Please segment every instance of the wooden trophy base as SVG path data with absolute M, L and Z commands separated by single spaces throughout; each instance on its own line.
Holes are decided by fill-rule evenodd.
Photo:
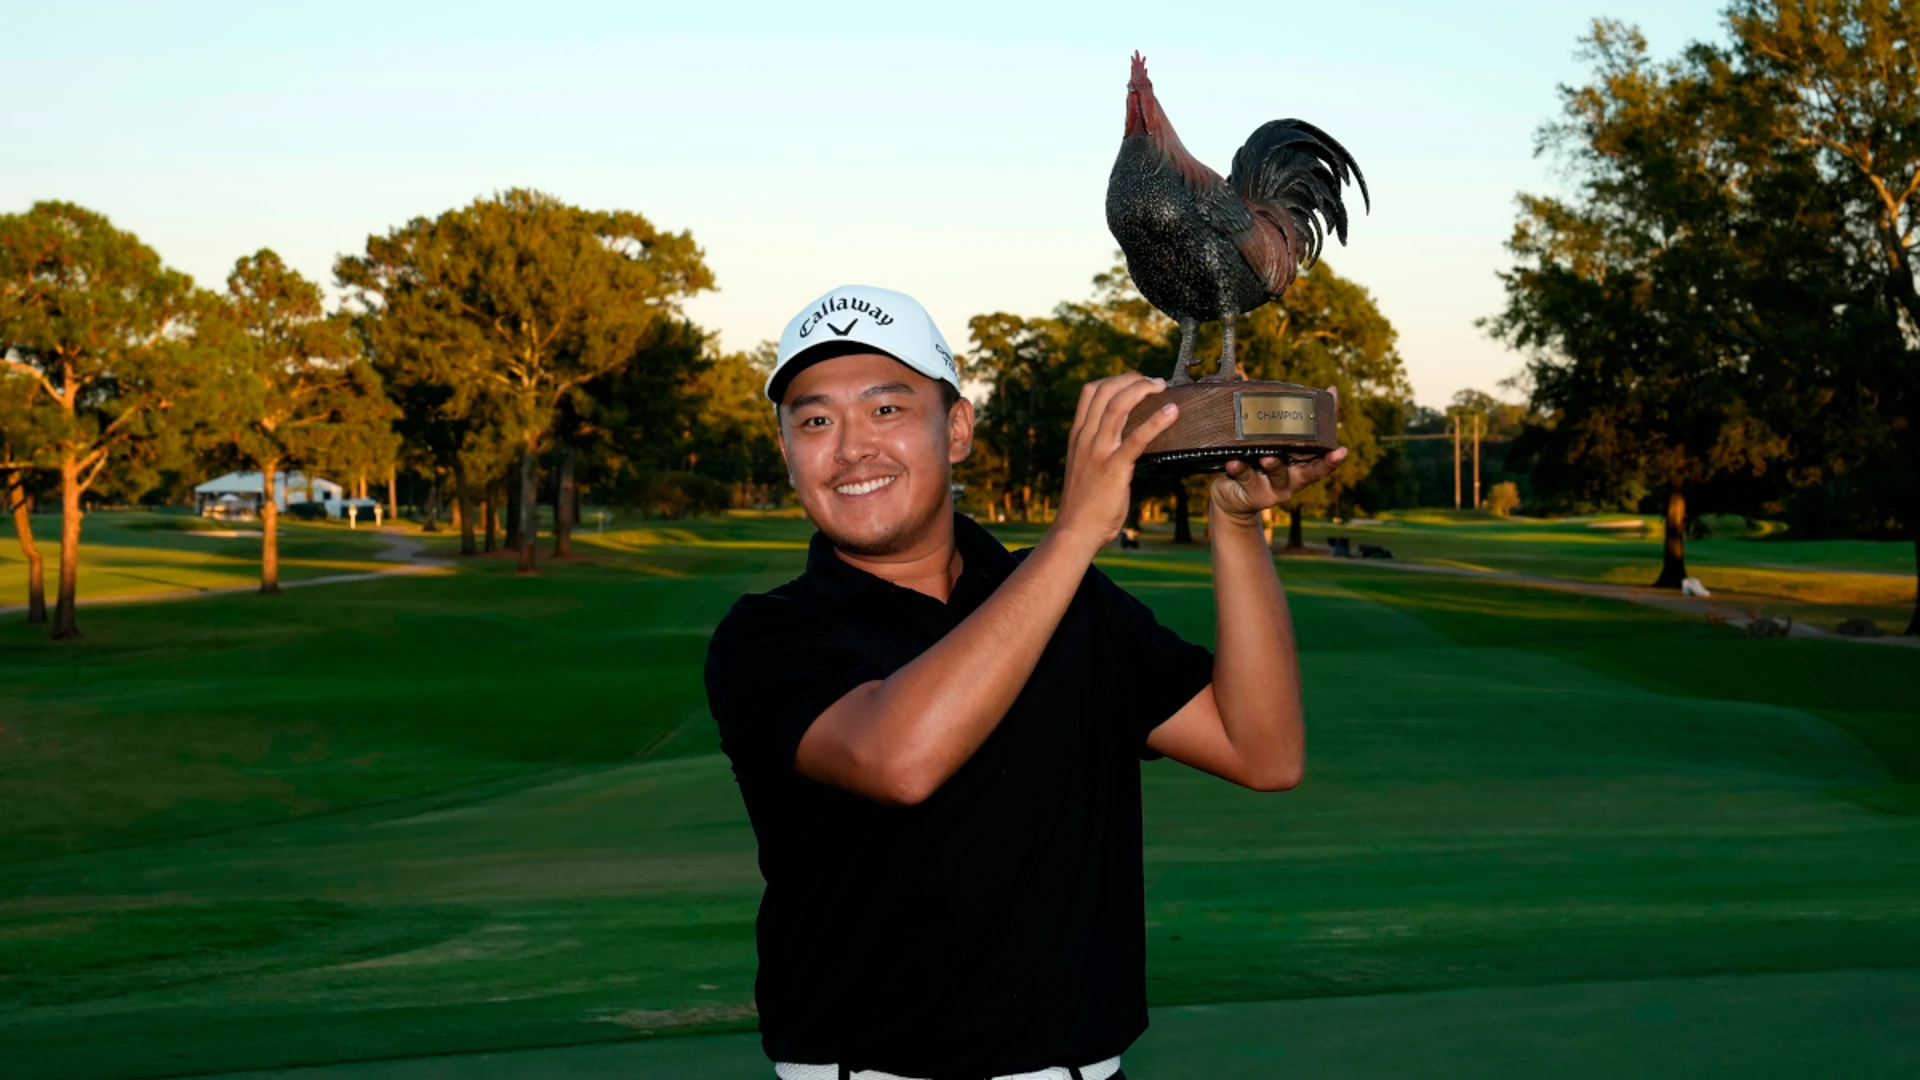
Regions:
M 1231 459 L 1254 461 L 1263 456 L 1277 456 L 1292 465 L 1324 455 L 1336 447 L 1337 401 L 1331 392 L 1290 383 L 1235 379 L 1219 381 L 1201 380 L 1169 388 L 1140 402 L 1129 414 L 1125 431 L 1130 432 L 1171 400 L 1181 408 L 1177 420 L 1150 443 L 1136 465 L 1136 475 L 1177 476 L 1222 470 Z

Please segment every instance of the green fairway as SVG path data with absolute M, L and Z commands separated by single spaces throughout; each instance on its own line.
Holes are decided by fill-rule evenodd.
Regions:
M 1913 613 L 1916 583 L 1914 547 L 1909 543 L 1852 540 L 1796 541 L 1759 527 L 1749 535 L 1737 522 L 1722 522 L 1723 530 L 1687 543 L 1687 567 L 1719 600 L 1735 611 L 1791 616 L 1830 629 L 1848 617 L 1869 617 L 1890 633 L 1902 630 Z M 1630 586 L 1650 586 L 1660 570 L 1663 535 L 1658 517 L 1614 514 L 1562 519 L 1500 519 L 1484 513 L 1426 510 L 1394 513 L 1367 525 L 1309 523 L 1307 540 L 1321 544 L 1327 536 L 1352 536 L 1355 542 L 1386 546 L 1396 557 L 1460 568 Z
M 110 597 L 133 597 L 254 585 L 259 582 L 261 541 L 258 522 L 220 523 L 177 512 L 156 513 L 119 511 L 88 514 L 83 522 L 78 592 L 82 601 Z M 281 580 L 290 583 L 328 575 L 380 570 L 375 554 L 384 546 L 371 527 L 351 531 L 345 524 L 303 522 L 283 517 L 280 528 Z M 0 608 L 25 603 L 26 562 L 10 532 L 0 547 Z M 33 532 L 45 563 L 45 585 L 50 605 L 57 585 L 60 522 L 58 514 L 44 513 L 33 517 Z
M 1149 1032 L 1125 1058 L 1130 1075 L 1155 1080 L 1259 1080 L 1283 1074 L 1361 1080 L 1422 1075 L 1522 1080 L 1537 1078 L 1737 1078 L 1845 1075 L 1858 1078 L 1911 1076 L 1920 1064 L 1914 1009 L 1920 1001 L 1920 974 L 1906 969 L 1482 989 L 1154 1009 Z M 564 1076 L 577 1080 L 674 1080 L 683 1076 L 767 1076 L 755 1036 L 729 1035 L 476 1054 L 232 1075 L 228 1080 L 522 1080 L 529 1077 Z
M 808 529 L 797 519 L 737 516 L 724 521 L 627 528 L 582 537 L 583 557 L 521 578 L 505 560 L 470 560 L 458 573 L 89 611 L 85 643 L 52 645 L 24 624 L 0 624 L 0 1051 L 10 1077 L 155 1077 L 389 1059 L 318 1077 L 757 1075 L 751 1036 L 662 1037 L 751 1030 L 752 922 L 759 891 L 752 838 L 705 709 L 699 669 L 709 630 L 734 599 L 797 573 Z M 1140 1077 L 1315 1075 L 1897 1074 L 1920 1050 L 1920 651 L 1807 640 L 1763 641 L 1647 606 L 1331 559 L 1282 561 L 1302 643 L 1311 733 L 1307 783 L 1288 795 L 1249 794 L 1162 761 L 1146 767 L 1149 978 L 1156 1025 L 1131 1063 Z M 1182 633 L 1210 642 L 1212 610 L 1206 552 L 1153 543 L 1102 564 Z M 548 1047 L 539 1054 L 419 1058 Z

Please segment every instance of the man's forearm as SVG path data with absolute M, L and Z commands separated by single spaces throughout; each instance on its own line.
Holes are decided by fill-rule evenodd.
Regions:
M 1210 508 L 1217 619 L 1213 689 L 1224 732 L 1249 775 L 1286 788 L 1298 782 L 1304 763 L 1304 733 L 1297 654 L 1285 595 L 1259 521 L 1245 519 Z
M 830 781 L 883 801 L 910 804 L 925 799 L 965 763 L 998 725 L 1024 686 L 1083 580 L 1095 550 L 1073 537 L 1051 533 L 977 610 L 926 652 L 884 680 L 869 683 L 841 699 L 814 723 L 801 746 L 801 770 Z

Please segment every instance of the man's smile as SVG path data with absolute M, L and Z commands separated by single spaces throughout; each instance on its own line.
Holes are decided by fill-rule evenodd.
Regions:
M 897 476 L 890 475 L 881 477 L 877 477 L 866 480 L 847 483 L 835 486 L 834 490 L 844 496 L 861 496 L 870 494 L 888 486 L 895 480 Z

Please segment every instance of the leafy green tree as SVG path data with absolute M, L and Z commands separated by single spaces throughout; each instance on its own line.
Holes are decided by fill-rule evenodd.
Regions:
M 228 279 L 226 314 L 232 332 L 222 335 L 227 390 L 218 420 L 211 426 L 213 456 L 228 464 L 259 471 L 263 476 L 261 593 L 279 593 L 277 481 L 282 470 L 356 469 L 363 475 L 398 449 L 391 423 L 399 411 L 383 392 L 376 374 L 360 354 L 359 344 L 346 317 L 324 313 L 320 289 L 286 266 L 274 252 L 266 249 L 238 260 Z
M 968 377 L 986 384 L 990 394 L 976 426 L 976 452 L 957 476 L 992 500 L 995 493 L 1011 515 L 1015 503 L 1026 520 L 1034 520 L 1036 505 L 1058 495 L 1067 437 L 1082 384 L 1131 370 L 1164 377 L 1171 372 L 1177 353 L 1175 327 L 1135 292 L 1122 266 L 1095 277 L 1095 294 L 1086 301 L 1061 304 L 1050 318 L 1028 319 L 1002 313 L 973 318 Z M 1340 437 L 1352 453 L 1335 486 L 1315 486 L 1307 510 L 1338 504 L 1367 473 L 1382 452 L 1375 431 L 1396 430 L 1409 395 L 1393 329 L 1366 292 L 1322 263 L 1298 279 L 1282 300 L 1239 320 L 1241 369 L 1250 377 L 1336 387 L 1342 396 Z M 1188 504 L 1194 490 L 1190 483 L 1142 478 L 1142 489 L 1174 493 L 1176 541 L 1189 541 Z M 1202 355 L 1219 347 L 1211 329 L 1195 343 Z M 1298 540 L 1300 508 L 1295 507 L 1294 538 Z
M 1503 517 L 1509 516 L 1520 504 L 1520 497 L 1517 485 L 1511 481 L 1502 481 L 1491 486 L 1486 502 L 1487 509 L 1496 516 Z
M 1364 287 L 1340 276 L 1323 261 L 1297 278 L 1281 300 L 1242 317 L 1238 337 L 1243 372 L 1251 379 L 1286 381 L 1310 386 L 1335 388 L 1340 398 L 1339 440 L 1350 451 L 1346 463 L 1324 483 L 1309 488 L 1289 504 L 1289 547 L 1302 546 L 1302 515 L 1336 510 L 1351 503 L 1351 494 L 1383 460 L 1387 446 L 1379 437 L 1400 430 L 1412 396 L 1397 345 L 1397 333 Z
M 687 321 L 670 319 L 657 321 L 645 334 L 626 363 L 578 389 L 565 401 L 559 426 L 563 448 L 561 471 L 564 484 L 565 452 L 574 450 L 583 483 L 611 498 L 637 503 L 651 478 L 667 471 L 705 467 L 708 472 L 722 465 L 729 453 L 747 453 L 745 442 L 737 447 L 722 442 L 710 447 L 699 434 L 703 382 L 717 367 L 733 365 L 728 359 L 709 355 L 706 333 Z M 741 393 L 742 403 L 764 415 L 771 411 L 757 383 L 750 388 L 758 401 Z M 556 525 L 556 552 L 560 552 L 565 533 Z
M 341 258 L 335 274 L 365 312 L 377 311 L 388 332 L 412 345 L 409 358 L 429 366 L 429 380 L 449 387 L 456 410 L 485 397 L 501 431 L 519 448 L 518 495 L 522 523 L 537 521 L 536 463 L 550 440 L 559 405 L 568 394 L 627 363 L 649 329 L 662 319 L 678 319 L 680 301 L 712 285 L 712 278 L 689 234 L 660 232 L 635 212 L 582 210 L 538 192 L 515 189 L 369 239 L 365 256 Z M 533 544 L 520 545 L 520 568 L 530 573 L 536 564 Z
M 1095 293 L 1089 300 L 1059 304 L 1050 318 L 1027 319 L 1002 312 L 970 319 L 972 342 L 965 377 L 986 387 L 988 395 L 977 420 L 974 453 L 956 472 L 956 480 L 967 485 L 973 502 L 998 505 L 1008 514 L 1033 522 L 1060 491 L 1068 433 L 1083 383 L 1133 370 L 1162 377 L 1171 373 L 1176 353 L 1171 337 L 1173 324 L 1149 305 L 1133 287 L 1122 264 L 1094 277 Z M 1142 479 L 1141 485 L 1161 486 L 1165 482 Z
M 47 617 L 44 590 L 44 559 L 31 531 L 31 517 L 35 496 L 35 483 L 40 473 L 33 448 L 44 443 L 32 429 L 34 417 L 28 405 L 38 388 L 37 383 L 10 369 L 0 368 L 0 471 L 6 479 L 4 498 L 27 568 L 27 622 L 46 623 Z
M 1822 225 L 1844 253 L 1846 266 L 1830 271 L 1830 280 L 1855 283 L 1851 294 L 1838 300 L 1836 344 L 1848 349 L 1841 362 L 1825 369 L 1805 361 L 1783 365 L 1801 386 L 1824 397 L 1816 454 L 1795 454 L 1805 487 L 1839 478 L 1866 498 L 1858 523 L 1871 531 L 1904 523 L 1915 545 L 1916 573 L 1920 575 L 1920 435 L 1913 418 L 1920 409 L 1920 365 L 1912 345 L 1920 331 L 1920 297 L 1915 288 L 1915 251 L 1920 242 L 1920 58 L 1920 10 L 1904 0 L 1735 0 L 1727 10 L 1732 42 L 1700 53 L 1747 89 L 1728 123 L 1748 125 L 1769 141 L 1765 172 L 1776 174 L 1805 160 L 1836 208 Z M 1919 600 L 1907 633 L 1920 634 Z M 1877 335 L 1853 321 L 1879 319 Z
M 1542 130 L 1541 148 L 1558 156 L 1574 185 L 1569 199 L 1521 196 L 1521 220 L 1508 244 L 1518 264 L 1502 275 L 1508 305 L 1486 324 L 1495 335 L 1530 352 L 1527 373 L 1534 405 L 1550 416 L 1545 458 L 1570 463 L 1559 479 L 1589 499 L 1607 503 L 1651 485 L 1666 494 L 1666 544 L 1658 587 L 1678 588 L 1686 573 L 1684 557 L 1690 492 L 1731 474 L 1761 474 L 1786 445 L 1755 405 L 1757 357 L 1795 308 L 1762 311 L 1753 291 L 1733 285 L 1745 276 L 1780 276 L 1744 230 L 1743 193 L 1765 148 L 1724 127 L 1696 122 L 1731 91 L 1701 58 L 1655 66 L 1637 32 L 1602 21 L 1586 41 L 1595 72 L 1588 86 L 1563 90 L 1563 120 Z
M 0 215 L 0 361 L 32 386 L 28 408 L 43 441 L 34 455 L 58 475 L 62 516 L 59 579 L 53 629 L 55 639 L 80 637 L 75 611 L 83 497 L 115 464 L 123 468 L 117 479 L 125 489 L 139 485 L 164 452 L 177 452 L 191 412 L 194 392 L 193 331 L 210 304 L 186 275 L 165 267 L 156 253 L 100 214 L 69 203 L 40 202 L 23 214 Z
M 687 437 L 689 467 L 735 487 L 737 501 L 750 504 L 775 502 L 788 477 L 780 450 L 777 417 L 763 390 L 775 359 L 775 345 L 767 341 L 751 351 L 720 354 L 695 370 L 686 394 L 694 409 Z
M 975 446 L 988 452 L 957 470 L 957 480 L 979 490 L 991 502 L 996 491 L 1011 518 L 1016 504 L 1023 520 L 1034 521 L 1044 498 L 1060 488 L 1066 438 L 1074 411 L 1066 402 L 1069 392 L 1077 397 L 1079 384 L 1067 364 L 1066 327 L 1056 319 L 1027 319 L 1003 312 L 972 317 L 967 376 L 985 383 L 989 394 L 975 427 Z

